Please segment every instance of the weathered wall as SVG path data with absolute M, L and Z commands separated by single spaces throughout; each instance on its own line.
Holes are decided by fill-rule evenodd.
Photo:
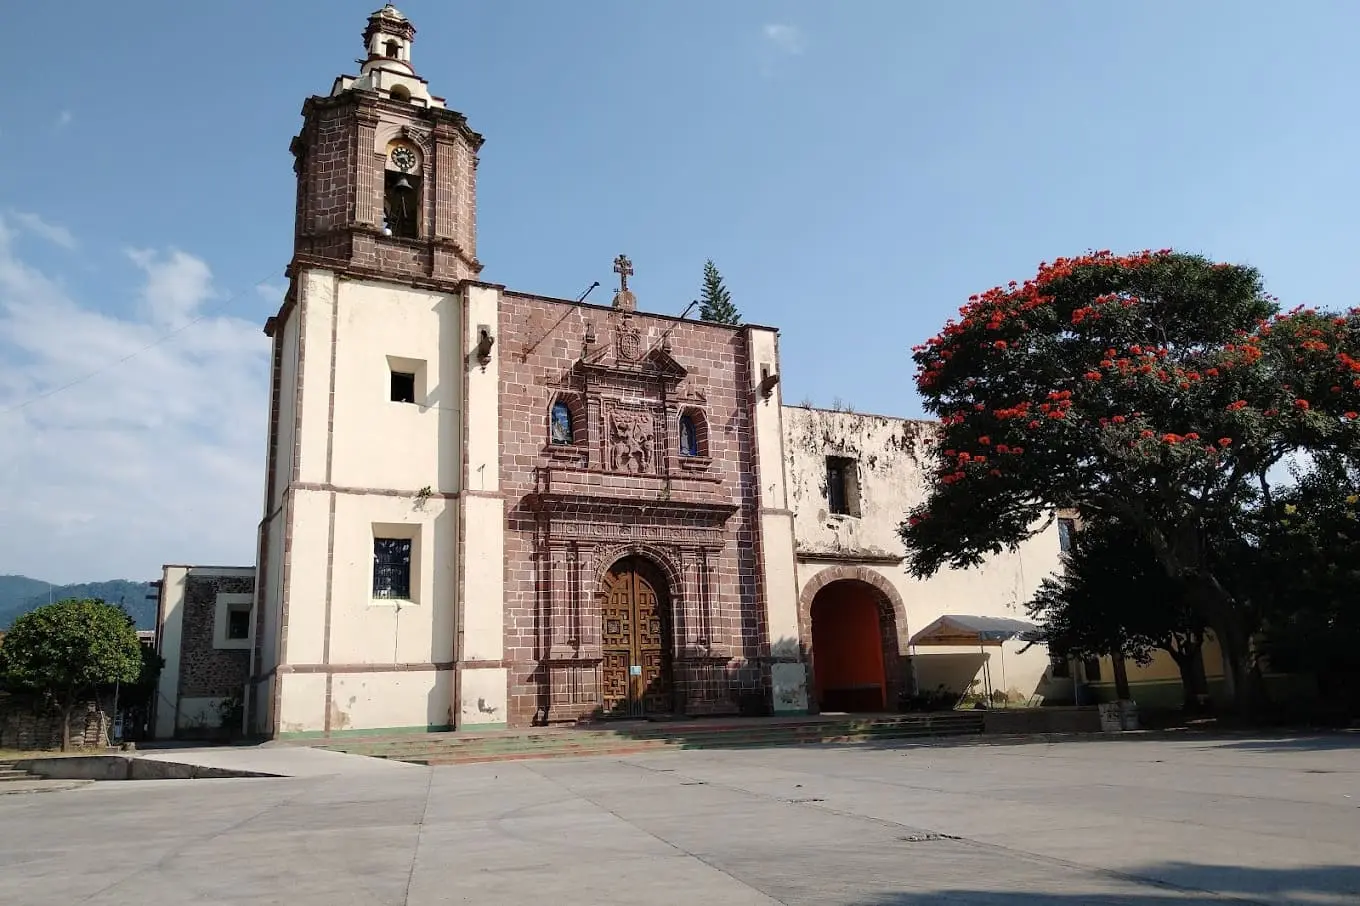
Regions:
M 1043 578 L 1060 567 L 1056 522 L 1048 526 L 1014 552 L 999 555 L 971 570 L 945 570 L 926 580 L 910 578 L 903 564 L 904 549 L 897 529 L 909 509 L 925 498 L 925 441 L 931 429 L 928 422 L 802 407 L 784 407 L 785 455 L 798 555 L 798 586 L 800 590 L 800 631 L 805 645 L 812 647 L 809 590 L 824 586 L 830 576 L 851 577 L 860 569 L 882 577 L 901 601 L 894 630 L 900 656 L 908 656 L 911 636 L 945 613 L 1027 619 L 1023 606 Z M 920 648 L 902 669 L 901 686 L 909 685 L 908 668 L 920 690 L 930 690 L 939 685 L 962 692 L 971 680 L 981 679 L 984 657 L 977 649 Z M 989 650 L 993 686 L 1022 701 L 1047 689 L 1048 653 L 1039 645 L 1022 654 L 1025 643 L 1014 641 Z M 839 515 L 829 512 L 826 457 L 853 459 L 859 494 L 851 515 Z

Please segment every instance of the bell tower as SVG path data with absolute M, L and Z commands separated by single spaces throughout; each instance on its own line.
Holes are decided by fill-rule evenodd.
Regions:
M 483 267 L 476 257 L 476 168 L 483 137 L 471 129 L 463 115 L 449 109 L 417 72 L 411 60 L 416 28 L 390 3 L 370 15 L 363 33 L 365 55 L 358 75 L 337 77 L 328 96 L 312 96 L 303 105 L 304 127 L 291 143 L 297 182 L 295 241 L 291 272 L 311 265 L 358 277 L 438 286 L 476 277 Z

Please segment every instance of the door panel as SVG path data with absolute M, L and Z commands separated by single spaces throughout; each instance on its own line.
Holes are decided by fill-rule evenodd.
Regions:
M 607 582 L 602 609 L 602 670 L 603 704 L 606 713 L 620 716 L 665 713 L 673 710 L 670 676 L 670 655 L 667 637 L 669 628 L 665 604 L 646 568 L 633 559 L 620 562 L 611 572 Z

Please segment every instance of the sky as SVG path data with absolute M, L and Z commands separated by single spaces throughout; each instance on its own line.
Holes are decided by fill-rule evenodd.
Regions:
M 485 280 L 544 295 L 574 298 L 598 279 L 595 301 L 607 301 L 615 255 L 631 256 L 640 309 L 677 314 L 698 295 L 705 258 L 716 261 L 746 321 L 780 328 L 784 401 L 919 417 L 909 353 L 975 292 L 1033 274 L 1038 262 L 1085 251 L 1172 247 L 1258 267 L 1284 304 L 1355 305 L 1360 119 L 1355 116 L 1360 4 L 1343 0 L 1283 4 L 1256 0 L 1141 0 L 1137 3 L 881 0 L 671 0 L 410 0 L 399 5 L 419 29 L 412 62 L 485 139 L 479 172 L 479 252 Z M 144 0 L 136 8 L 87 0 L 56 0 L 7 8 L 7 89 L 0 93 L 0 570 L 61 582 L 158 576 L 161 563 L 252 564 L 263 499 L 268 343 L 261 326 L 280 304 L 291 245 L 293 177 L 288 149 L 306 96 L 327 93 L 336 74 L 356 72 L 364 23 L 377 0 L 202 3 Z

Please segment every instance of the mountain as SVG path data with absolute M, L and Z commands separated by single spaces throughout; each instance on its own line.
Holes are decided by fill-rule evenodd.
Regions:
M 148 582 L 137 582 L 119 579 L 101 582 L 83 583 L 50 587 L 50 600 L 54 601 L 69 598 L 98 598 L 113 604 L 122 604 L 134 618 L 138 629 L 151 629 L 155 628 L 156 600 L 147 598 L 155 591 Z M 49 586 L 47 582 L 17 575 L 0 576 L 0 629 L 6 629 L 16 617 L 49 602 Z

